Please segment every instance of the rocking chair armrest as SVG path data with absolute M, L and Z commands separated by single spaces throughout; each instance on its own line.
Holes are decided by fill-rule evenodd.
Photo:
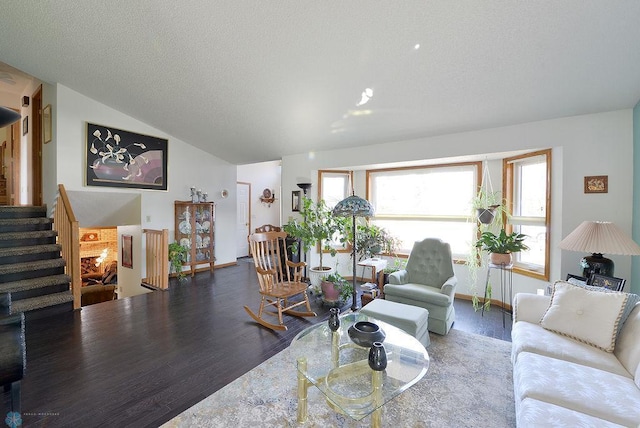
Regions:
M 306 262 L 293 262 L 288 260 L 287 259 L 286 264 L 288 267 L 297 268 L 302 268 L 306 266 Z
M 260 268 L 262 267 L 256 266 L 256 271 L 261 275 L 274 275 L 276 274 L 276 270 L 274 269 L 264 269 Z

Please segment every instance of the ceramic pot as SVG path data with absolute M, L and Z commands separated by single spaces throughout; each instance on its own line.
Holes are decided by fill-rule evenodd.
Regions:
M 369 352 L 368 359 L 368 363 L 371 369 L 375 371 L 382 371 L 386 369 L 387 365 L 387 358 L 386 351 L 383 344 L 380 342 L 374 342 L 371 347 Z
M 311 285 L 315 288 L 319 288 L 322 281 L 322 278 L 335 272 L 335 268 L 323 266 L 322 270 L 318 267 L 309 268 L 309 280 Z
M 490 253 L 490 263 L 494 264 L 495 265 L 506 265 L 504 266 L 510 265 L 512 261 L 512 257 L 511 253 L 506 254 L 496 253 Z
M 367 321 L 359 321 L 349 327 L 348 332 L 350 339 L 357 345 L 368 348 L 371 347 L 374 342 L 383 342 L 386 336 L 384 332 L 377 324 Z
M 340 291 L 333 282 L 326 281 L 322 280 L 321 283 L 321 288 L 323 295 L 323 300 L 327 302 L 335 302 L 339 301 L 340 295 Z

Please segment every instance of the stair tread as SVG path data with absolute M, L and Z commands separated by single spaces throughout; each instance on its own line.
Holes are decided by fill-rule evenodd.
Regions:
M 71 277 L 65 274 L 60 274 L 58 275 L 54 275 L 9 282 L 0 284 L 0 293 L 5 293 L 29 290 L 51 286 L 71 282 Z
M 20 240 L 37 238 L 57 236 L 57 231 L 51 230 L 43 230 L 41 231 L 32 231 L 10 232 L 4 232 L 0 233 L 0 240 Z
M 52 219 L 45 217 L 29 217 L 25 218 L 0 218 L 0 226 L 11 225 L 17 225 L 38 224 L 47 224 L 52 223 Z
M 69 291 L 63 291 L 65 292 L 54 293 L 36 297 L 18 300 L 11 303 L 10 310 L 11 314 L 39 309 L 66 303 L 73 302 L 73 294 Z
M 55 259 L 51 259 L 41 260 L 19 263 L 8 264 L 4 265 L 0 265 L 0 275 L 5 274 L 16 273 L 28 271 L 32 271 L 46 269 L 51 268 L 64 267 L 65 263 L 64 259 L 60 258 Z
M 57 252 L 61 251 L 61 245 L 57 244 L 45 244 L 41 245 L 29 246 L 18 247 L 14 247 L 0 248 L 0 257 L 13 256 L 53 252 Z

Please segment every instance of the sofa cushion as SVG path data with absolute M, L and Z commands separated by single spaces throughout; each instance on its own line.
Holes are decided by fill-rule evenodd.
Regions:
M 412 283 L 408 283 L 400 285 L 391 284 L 385 285 L 385 295 L 397 296 L 412 300 L 425 301 L 440 306 L 451 306 L 451 300 L 448 295 L 441 293 L 441 289 L 438 287 L 433 287 L 425 285 Z
M 625 322 L 618 338 L 614 353 L 624 367 L 631 373 L 635 373 L 640 364 L 640 304 L 636 304 L 633 310 Z
M 619 335 L 622 328 L 626 320 L 637 303 L 640 302 L 640 296 L 635 294 L 627 293 L 623 293 L 627 295 L 627 299 L 618 325 L 617 337 Z M 607 293 L 620 293 L 620 292 L 603 287 L 584 285 L 578 285 L 587 290 L 600 292 Z
M 568 427 L 587 427 L 610 428 L 622 427 L 622 425 L 609 422 L 602 419 L 568 409 L 549 403 L 530 398 L 526 398 L 518 405 L 517 420 L 517 426 L 531 428 Z
M 518 359 L 514 367 L 514 395 L 517 401 L 531 398 L 553 404 L 611 422 L 626 426 L 637 426 L 640 422 L 640 391 L 632 379 L 582 365 L 527 352 L 519 353 Z
M 609 352 L 614 351 L 618 326 L 623 313 L 628 296 L 626 293 L 605 293 L 590 290 L 564 282 L 559 281 L 555 283 L 550 305 L 540 323 L 544 328 L 592 345 Z
M 520 353 L 529 352 L 547 356 L 603 370 L 626 377 L 632 377 L 632 373 L 628 372 L 613 353 L 605 352 L 592 346 L 542 328 L 540 325 L 527 322 L 516 322 L 512 329 L 512 361 L 514 365 Z

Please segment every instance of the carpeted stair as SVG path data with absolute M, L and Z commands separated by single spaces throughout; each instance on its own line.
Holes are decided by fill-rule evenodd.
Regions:
M 61 247 L 56 242 L 57 233 L 52 230 L 51 219 L 46 217 L 46 207 L 26 207 L 0 206 L 0 311 L 10 314 L 24 312 L 27 320 L 73 310 L 73 297 L 69 287 L 71 278 L 64 273 L 65 263 L 60 255 Z

